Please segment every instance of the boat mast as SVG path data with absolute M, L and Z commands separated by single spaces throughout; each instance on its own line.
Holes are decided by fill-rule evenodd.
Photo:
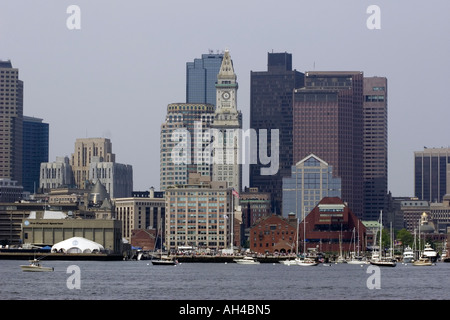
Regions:
M 304 238 L 303 240 L 304 244 L 303 246 L 304 256 L 306 256 L 306 220 L 305 207 L 303 207 L 303 213 L 304 229 Z
M 381 209 L 380 216 L 380 234 L 379 239 L 380 237 L 379 246 L 379 255 L 381 259 L 382 256 L 381 250 L 382 244 L 382 227 L 383 229 L 382 224 L 382 211 Z

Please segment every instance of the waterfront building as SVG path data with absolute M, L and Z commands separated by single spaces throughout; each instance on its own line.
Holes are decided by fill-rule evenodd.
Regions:
M 216 105 L 216 90 L 215 86 L 217 78 L 222 62 L 224 54 L 220 53 L 215 54 L 211 52 L 207 54 L 202 54 L 201 58 L 197 58 L 192 62 L 186 62 L 186 103 L 191 104 L 203 104 Z
M 157 229 L 133 229 L 131 235 L 131 243 L 130 241 L 132 247 L 139 248 L 144 251 L 158 251 L 161 247 L 162 241 L 158 234 Z
M 291 173 L 291 177 L 283 177 L 283 198 L 282 213 L 283 217 L 287 217 L 292 213 L 296 215 L 299 219 L 303 219 L 303 216 L 313 210 L 313 209 L 323 197 L 341 197 L 341 179 L 338 177 L 333 177 L 333 168 L 329 164 L 313 154 L 312 154 L 299 161 L 296 165 L 292 166 Z
M 155 197 L 155 192 L 152 188 L 147 197 L 135 197 L 115 198 L 113 201 L 115 208 L 115 218 L 122 222 L 123 236 L 129 242 L 134 245 L 133 235 L 137 235 L 140 229 L 153 234 L 159 230 L 159 236 L 164 237 L 163 233 L 165 224 L 165 210 L 166 203 L 164 197 Z M 151 248 L 153 251 L 154 247 Z
M 25 192 L 36 193 L 40 185 L 40 169 L 41 163 L 45 163 L 48 162 L 49 152 L 49 124 L 43 122 L 43 119 L 25 116 L 23 116 L 23 153 L 22 184 Z
M 132 166 L 113 162 L 108 162 L 102 161 L 102 158 L 96 156 L 91 158 L 91 162 L 89 165 L 89 172 L 88 179 L 94 183 L 98 180 L 104 185 L 111 198 L 117 198 L 128 197 L 132 195 L 133 183 L 133 173 Z
M 298 220 L 294 215 L 290 215 L 287 217 L 283 217 L 279 215 L 273 214 L 272 215 L 264 217 L 256 222 L 250 229 L 249 236 L 250 250 L 260 254 L 268 254 L 281 253 L 279 254 L 294 253 L 297 251 L 297 229 Z
M 363 136 L 363 173 L 364 195 L 364 211 L 363 218 L 366 220 L 378 219 L 380 211 L 386 212 L 388 198 L 388 147 L 387 104 L 387 78 L 383 77 L 364 77 L 364 91 L 363 114 L 364 129 Z
M 249 228 L 253 225 L 259 220 L 267 216 L 272 215 L 271 202 L 271 194 L 267 192 L 260 192 L 258 188 L 246 187 L 243 192 L 240 193 L 239 198 L 239 204 L 241 207 L 243 219 L 244 228 Z
M 22 185 L 23 169 L 22 163 L 23 159 L 23 81 L 19 79 L 19 70 L 13 67 L 11 61 L 0 61 L 0 178 L 4 178 L 16 181 L 18 185 Z
M 56 157 L 56 162 L 42 162 L 40 165 L 40 170 L 39 187 L 43 193 L 44 192 L 53 189 L 64 187 L 70 187 L 74 185 L 72 170 L 69 159 L 66 155 L 66 157 Z
M 226 182 L 230 188 L 240 192 L 242 187 L 242 164 L 240 148 L 241 144 L 242 114 L 237 108 L 237 90 L 238 88 L 237 77 L 234 71 L 233 64 L 229 51 L 226 49 L 219 72 L 217 76 L 216 91 L 216 107 L 214 115 L 214 120 L 211 126 L 215 133 L 213 145 L 213 154 L 212 177 L 212 181 Z
M 176 103 L 167 105 L 167 113 L 165 122 L 161 125 L 160 142 L 160 188 L 164 191 L 170 186 L 182 185 L 188 182 L 189 173 L 199 173 L 204 176 L 211 176 L 211 152 L 206 151 L 211 142 L 211 139 L 209 130 L 214 119 L 214 105 L 206 104 L 197 104 Z
M 442 202 L 443 197 L 447 191 L 447 176 L 450 169 L 448 165 L 450 162 L 450 148 L 429 148 L 425 147 L 423 151 L 418 151 L 414 152 L 414 190 L 415 196 L 421 200 L 433 202 Z
M 345 255 L 354 249 L 352 241 L 356 241 L 356 249 L 359 245 L 360 252 L 366 250 L 366 228 L 364 225 L 350 209 L 348 205 L 338 197 L 325 197 L 319 203 L 310 213 L 306 215 L 306 221 L 300 221 L 299 228 L 299 235 L 301 240 L 299 246 L 300 252 L 306 252 L 309 250 L 316 250 L 319 252 L 325 252 Z
M 342 198 L 351 207 L 354 214 L 361 218 L 363 214 L 364 203 L 363 182 L 363 72 L 326 71 L 322 72 L 306 72 L 305 77 L 305 88 L 294 89 L 293 118 L 293 163 L 296 163 L 310 154 L 314 154 L 332 166 L 334 175 L 341 178 L 342 188 Z
M 0 205 L 0 245 L 19 245 L 23 243 L 22 228 L 23 219 L 27 218 L 32 210 L 38 214 L 43 214 L 44 210 L 50 210 L 51 208 L 46 207 L 44 202 L 2 202 Z M 59 203 L 57 209 L 66 212 L 72 212 L 74 217 L 77 217 L 79 212 L 78 205 L 75 203 Z
M 115 162 L 115 154 L 112 153 L 112 144 L 110 139 L 102 138 L 82 138 L 76 139 L 75 146 L 75 151 L 71 157 L 71 164 L 73 172 L 74 182 L 77 187 L 83 189 L 86 187 L 86 182 L 89 181 L 89 168 L 93 157 L 100 157 L 107 162 Z
M 291 166 L 295 163 L 293 157 L 293 89 L 304 87 L 304 74 L 296 70 L 292 70 L 292 54 L 286 53 L 268 53 L 267 71 L 251 71 L 250 76 L 250 128 L 255 129 L 257 133 L 261 130 L 267 130 L 268 133 L 275 129 L 279 129 L 279 168 L 276 174 L 272 175 L 261 175 L 261 168 L 268 166 L 261 163 L 250 164 L 249 171 L 250 187 L 257 187 L 260 192 L 266 192 L 272 194 L 272 204 L 273 212 L 280 214 L 282 209 L 282 178 L 291 175 Z M 271 150 L 271 139 L 268 138 L 267 151 Z M 260 153 L 258 144 L 257 146 L 257 154 Z
M 187 246 L 196 248 L 199 250 L 212 250 L 216 251 L 224 249 L 231 249 L 230 239 L 234 238 L 234 231 L 237 231 L 231 223 L 235 215 L 231 210 L 234 199 L 232 199 L 232 189 L 228 187 L 226 182 L 211 181 L 210 177 L 202 176 L 199 174 L 191 174 L 189 184 L 170 187 L 166 191 L 165 248 L 172 250 L 178 250 L 178 248 Z
M 122 253 L 122 231 L 120 221 L 111 219 L 77 219 L 69 218 L 64 212 L 57 216 L 53 213 L 49 219 L 45 215 L 40 217 L 32 213 L 22 220 L 22 226 L 21 239 L 23 239 L 23 245 L 40 246 L 52 246 L 57 243 L 73 237 L 81 237 L 98 243 L 104 247 L 108 252 L 118 254 Z

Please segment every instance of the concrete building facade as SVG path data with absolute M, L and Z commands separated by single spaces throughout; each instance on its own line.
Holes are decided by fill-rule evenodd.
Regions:
M 19 79 L 19 68 L 13 68 L 11 61 L 0 61 L 0 153 L 0 178 L 5 178 L 15 181 L 22 186 L 22 178 L 23 140 L 23 81 Z
M 192 175 L 189 184 L 176 187 L 172 187 L 166 190 L 166 210 L 165 243 L 167 249 L 176 250 L 180 247 L 189 246 L 197 248 L 200 250 L 213 250 L 230 249 L 231 245 L 230 242 L 234 235 L 231 226 L 231 221 L 234 220 L 234 215 L 231 210 L 233 201 L 232 196 L 232 191 L 225 182 L 210 181 L 210 180 L 197 174 L 198 175 Z

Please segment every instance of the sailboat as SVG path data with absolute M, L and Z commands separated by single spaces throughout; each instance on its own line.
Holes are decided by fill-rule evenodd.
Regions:
M 336 261 L 336 263 L 347 263 L 347 260 L 343 257 L 342 250 L 342 223 L 341 226 L 341 230 L 339 236 L 339 255 Z
M 290 266 L 293 265 L 298 265 L 299 257 L 298 259 L 298 254 L 299 236 L 299 221 L 297 217 L 296 222 L 296 228 L 297 226 L 296 235 L 296 247 L 295 245 L 296 251 L 296 257 L 295 259 L 291 259 L 281 260 L 278 262 L 281 264 Z
M 355 228 L 353 228 L 353 234 L 352 239 L 354 247 L 354 249 L 352 253 L 351 254 L 351 258 L 346 262 L 349 264 L 353 264 L 360 265 L 368 263 L 360 257 L 359 248 L 360 244 L 359 243 L 359 231 L 358 234 L 358 251 L 356 251 L 356 241 Z M 359 228 L 359 223 L 358 226 Z
M 394 267 L 396 266 L 396 262 L 394 258 L 392 257 L 383 257 L 382 254 L 381 250 L 382 244 L 382 227 L 383 229 L 382 222 L 382 210 L 380 213 L 380 227 L 379 234 L 380 232 L 379 241 L 379 246 L 378 253 L 374 253 L 370 261 L 370 264 L 380 266 L 385 266 Z
M 152 265 L 166 265 L 173 266 L 178 264 L 176 257 L 170 257 L 167 255 L 163 255 L 162 252 L 162 242 L 161 240 L 161 246 L 159 255 L 159 259 L 155 259 L 153 255 L 152 256 L 151 261 Z M 159 236 L 162 241 L 162 239 L 161 233 L 162 231 L 162 225 L 161 227 L 162 221 L 158 230 L 157 236 L 155 240 L 155 245 L 154 252 L 156 249 L 157 242 L 158 236 Z
M 303 218 L 304 224 L 303 231 L 303 258 L 301 259 L 298 258 L 296 259 L 297 265 L 302 266 L 316 266 L 319 264 L 316 260 L 312 258 L 307 256 L 306 251 L 306 217 L 305 210 L 303 210 Z

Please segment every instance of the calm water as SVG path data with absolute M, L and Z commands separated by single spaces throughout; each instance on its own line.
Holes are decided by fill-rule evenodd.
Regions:
M 416 299 L 414 300 L 450 299 L 450 263 L 439 263 L 430 267 L 417 267 L 400 263 L 394 268 L 379 268 L 379 282 L 368 278 L 375 277 L 376 273 L 368 272 L 369 264 L 364 266 L 340 264 L 312 267 L 288 266 L 277 264 L 241 265 L 230 263 L 183 263 L 176 266 L 154 266 L 148 261 L 87 262 L 83 261 L 43 261 L 44 266 L 54 267 L 54 272 L 23 273 L 19 266 L 27 261 L 0 260 L 0 300 L 20 300 L 24 299 L 45 300 L 75 299 L 80 300 L 114 299 L 127 300 L 287 300 L 336 300 L 346 299 L 359 300 Z M 76 275 L 67 272 L 70 265 L 79 266 L 79 282 L 69 280 L 70 285 L 80 283 L 80 289 L 68 287 L 68 279 L 72 280 Z M 380 289 L 368 289 L 368 279 L 371 284 L 379 284 Z

